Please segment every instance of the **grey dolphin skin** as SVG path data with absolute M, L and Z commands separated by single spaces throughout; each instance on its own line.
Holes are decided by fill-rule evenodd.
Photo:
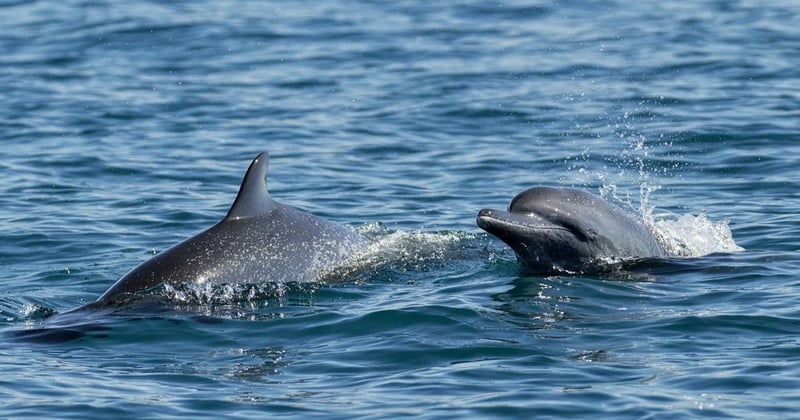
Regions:
M 251 164 L 244 178 L 237 196 L 227 215 L 216 225 L 158 254 L 135 268 L 120 279 L 99 298 L 97 302 L 107 302 L 166 283 L 176 286 L 194 283 L 247 283 L 269 281 L 321 281 L 355 254 L 367 247 L 368 241 L 356 232 L 313 215 L 276 202 L 268 195 L 266 179 L 269 158 L 267 153 L 261 153 Z
M 508 211 L 485 209 L 479 211 L 476 222 L 479 227 L 502 240 L 514 250 L 520 262 L 531 272 L 546 274 L 555 273 L 582 273 L 594 271 L 609 263 L 631 260 L 664 257 L 665 253 L 656 238 L 640 219 L 605 201 L 598 196 L 579 190 L 568 188 L 535 187 L 522 192 L 512 199 Z

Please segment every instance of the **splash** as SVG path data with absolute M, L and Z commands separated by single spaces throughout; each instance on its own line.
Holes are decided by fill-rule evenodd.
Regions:
M 202 283 L 190 283 L 185 285 L 173 286 L 168 283 L 163 283 L 158 293 L 173 303 L 199 305 L 197 304 L 216 305 L 262 301 L 270 299 L 281 298 L 286 294 L 287 288 L 284 283 L 276 282 L 250 283 L 222 284 L 213 284 L 209 282 Z
M 667 254 L 674 257 L 697 257 L 714 253 L 741 252 L 745 249 L 736 244 L 727 220 L 715 222 L 710 219 L 704 211 L 696 215 L 688 213 L 681 215 L 665 212 L 659 212 L 651 202 L 651 195 L 661 187 L 652 183 L 645 177 L 640 176 L 639 201 L 638 212 L 630 196 L 620 197 L 616 185 L 612 184 L 604 184 L 600 189 L 602 198 L 612 201 L 641 215 L 644 223 L 654 234 Z M 647 172 L 643 166 L 642 173 Z
M 696 257 L 716 253 L 726 253 L 743 251 L 745 249 L 736 244 L 731 231 L 726 220 L 720 221 L 715 223 L 708 218 L 704 211 L 697 215 L 687 214 L 676 216 L 672 215 L 666 216 L 660 216 L 654 220 L 651 226 L 665 249 L 672 256 Z
M 669 256 L 682 257 L 695 257 L 716 253 L 738 252 L 745 249 L 736 244 L 726 220 L 714 222 L 705 213 L 681 215 L 658 211 L 652 201 L 653 194 L 661 188 L 660 179 L 676 177 L 682 177 L 680 169 L 686 165 L 679 152 L 673 149 L 673 142 L 669 135 L 644 133 L 638 128 L 638 119 L 652 115 L 651 108 L 660 104 L 643 100 L 632 110 L 619 110 L 619 116 L 610 117 L 604 132 L 596 133 L 597 139 L 606 145 L 621 145 L 621 150 L 614 147 L 607 149 L 599 148 L 606 152 L 598 156 L 595 150 L 597 141 L 589 141 L 580 156 L 567 160 L 567 170 L 574 179 L 572 184 L 585 187 L 598 184 L 601 197 L 642 216 L 643 221 L 655 235 Z M 638 197 L 624 186 L 638 185 Z
M 365 267 L 375 269 L 382 269 L 388 267 L 398 269 L 403 271 L 424 269 L 430 262 L 442 261 L 460 257 L 467 249 L 464 244 L 476 238 L 475 234 L 459 231 L 425 232 L 420 230 L 408 231 L 391 231 L 379 223 L 369 223 L 358 229 L 360 233 L 371 240 L 370 246 L 363 252 L 354 258 L 352 265 L 356 267 Z
M 659 212 L 651 202 L 651 195 L 661 187 L 640 179 L 639 198 L 639 205 L 638 212 L 629 197 L 621 198 L 617 195 L 617 187 L 612 184 L 601 186 L 601 195 L 606 199 L 612 201 L 640 214 L 646 226 L 652 231 L 667 254 L 673 257 L 697 257 L 715 253 L 722 253 L 739 252 L 745 250 L 735 242 L 727 220 L 715 222 L 710 219 L 704 211 L 696 215 L 688 213 L 681 215 L 665 212 Z
M 31 303 L 25 303 L 19 311 L 20 314 L 23 319 L 32 320 L 38 320 L 46 318 L 52 316 L 57 312 L 54 309 L 45 307 L 37 304 Z

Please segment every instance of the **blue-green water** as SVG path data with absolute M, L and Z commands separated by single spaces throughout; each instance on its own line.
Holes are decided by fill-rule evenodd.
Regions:
M 681 417 L 783 417 L 796 415 L 800 393 L 800 170 L 800 7 L 792 1 L 616 2 L 313 2 L 3 2 L 0 6 L 0 323 L 0 417 L 260 417 L 278 415 L 329 417 L 464 416 L 664 418 Z M 123 274 L 155 253 L 215 223 L 226 213 L 249 161 L 263 149 L 271 153 L 270 191 L 275 199 L 380 238 L 396 262 L 337 285 L 266 285 L 255 295 L 217 290 L 174 302 L 172 310 L 86 314 L 86 319 L 47 317 L 93 301 Z M 535 185 L 576 186 L 642 210 L 686 256 L 647 264 L 610 276 L 530 276 L 521 272 L 512 252 L 474 226 L 480 207 L 503 208 L 516 193 Z

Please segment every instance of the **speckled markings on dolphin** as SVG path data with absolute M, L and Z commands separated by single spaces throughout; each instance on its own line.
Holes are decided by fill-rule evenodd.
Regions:
M 120 279 L 99 298 L 98 302 L 113 302 L 119 298 L 157 287 L 163 283 L 178 286 L 194 283 L 243 283 L 273 281 L 293 281 L 302 282 L 328 280 L 326 276 L 368 246 L 368 241 L 356 232 L 313 215 L 276 202 L 269 196 L 266 179 L 270 157 L 264 152 L 254 159 L 246 173 L 237 196 L 226 216 L 214 226 L 156 255 L 132 270 Z

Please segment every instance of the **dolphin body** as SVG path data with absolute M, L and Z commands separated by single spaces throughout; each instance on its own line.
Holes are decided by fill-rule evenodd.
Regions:
M 534 187 L 519 194 L 513 198 L 507 211 L 488 209 L 479 210 L 476 222 L 479 227 L 502 240 L 512 248 L 520 261 L 530 272 L 543 274 L 596 272 L 609 264 L 631 260 L 665 257 L 665 252 L 654 235 L 639 218 L 633 216 L 593 194 L 569 188 Z
M 274 201 L 268 194 L 266 180 L 269 156 L 265 151 L 253 160 L 245 175 L 238 194 L 227 215 L 214 226 L 158 254 L 132 270 L 120 279 L 98 299 L 98 303 L 108 303 L 133 294 L 151 289 L 164 283 L 174 286 L 211 282 L 217 284 L 251 283 L 269 281 L 294 281 L 298 282 L 325 281 L 341 271 L 337 271 L 353 256 L 366 249 L 368 242 L 364 237 L 349 229 Z

